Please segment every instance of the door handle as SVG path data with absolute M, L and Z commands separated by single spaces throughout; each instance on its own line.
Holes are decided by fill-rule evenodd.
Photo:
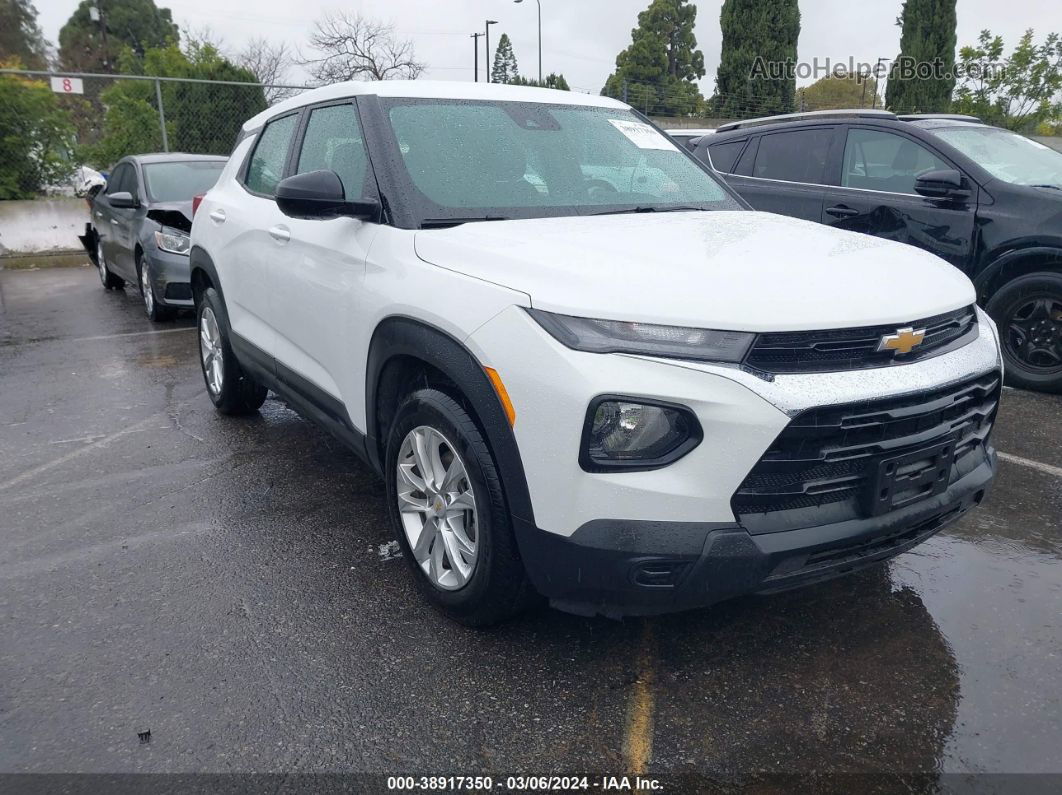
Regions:
M 118 225 L 119 223 L 117 220 L 112 218 L 111 220 L 110 218 L 110 223 L 113 225 Z
M 219 224 L 224 222 L 227 216 L 224 210 L 219 208 L 211 211 L 209 215 L 210 218 Z
M 862 214 L 859 210 L 842 205 L 831 207 L 824 210 L 827 214 L 837 218 L 849 218 Z
M 268 231 L 271 237 L 273 237 L 277 242 L 285 243 L 290 240 L 290 230 L 283 226 L 278 225 L 270 228 Z

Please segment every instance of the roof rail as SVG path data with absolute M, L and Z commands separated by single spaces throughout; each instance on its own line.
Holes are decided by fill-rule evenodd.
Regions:
M 895 114 L 886 110 L 862 109 L 841 109 L 831 110 L 811 111 L 778 115 L 734 122 L 717 127 L 717 132 L 724 132 L 751 127 L 791 121 L 810 120 L 836 118 L 862 118 L 893 119 L 897 118 Z
M 902 121 L 937 120 L 966 121 L 969 122 L 983 123 L 983 119 L 970 115 L 939 113 L 920 113 L 916 114 L 906 114 L 898 115 L 897 118 Z

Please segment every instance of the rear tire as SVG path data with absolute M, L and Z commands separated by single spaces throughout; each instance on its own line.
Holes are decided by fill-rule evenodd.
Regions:
M 144 260 L 141 255 L 137 255 L 137 270 L 139 281 L 139 287 L 147 317 L 153 322 L 161 322 L 172 320 L 176 315 L 176 311 L 172 308 L 160 305 L 154 291 L 151 277 L 150 262 Z
M 487 626 L 512 617 L 537 600 L 520 559 L 500 479 L 488 444 L 465 409 L 447 394 L 427 387 L 410 394 L 400 407 L 389 432 L 385 460 L 385 476 L 391 524 L 420 591 L 431 604 L 453 620 L 469 626 Z M 420 453 L 415 452 L 417 435 L 422 435 Z
M 220 413 L 231 415 L 243 415 L 255 413 L 265 401 L 268 390 L 243 371 L 232 350 L 228 335 L 228 322 L 223 303 L 214 288 L 206 288 L 197 307 L 197 327 L 199 334 L 200 361 L 208 395 Z
M 101 243 L 97 236 L 97 267 L 101 282 L 105 290 L 121 289 L 124 288 L 125 283 L 123 279 L 110 272 L 104 256 Z
M 986 310 L 997 324 L 1006 370 L 1006 380 L 1009 386 L 1047 392 L 1062 393 L 1062 273 L 1039 272 L 1019 277 L 1003 285 L 988 302 Z

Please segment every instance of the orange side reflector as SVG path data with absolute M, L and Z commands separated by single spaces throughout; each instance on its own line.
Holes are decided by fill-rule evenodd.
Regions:
M 488 367 L 483 367 L 504 409 L 507 419 L 511 427 L 515 426 L 516 413 L 506 389 L 498 372 L 492 368 Z

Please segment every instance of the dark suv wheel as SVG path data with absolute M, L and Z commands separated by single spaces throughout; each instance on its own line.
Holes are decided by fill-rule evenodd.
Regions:
M 388 433 L 385 475 L 390 516 L 399 544 L 422 592 L 431 603 L 454 620 L 473 626 L 485 626 L 509 618 L 536 600 L 518 553 L 500 479 L 486 440 L 464 408 L 448 395 L 431 388 L 416 391 L 403 402 Z
M 227 315 L 219 295 L 212 287 L 204 291 L 197 308 L 200 360 L 208 395 L 218 410 L 226 414 L 238 415 L 256 412 L 266 400 L 268 390 L 244 372 L 234 354 L 229 341 Z
M 998 326 L 1007 375 L 1008 384 L 1022 388 L 1052 392 L 1062 392 L 1062 274 L 1042 272 L 1026 275 L 1007 283 L 989 300 L 986 309 Z

